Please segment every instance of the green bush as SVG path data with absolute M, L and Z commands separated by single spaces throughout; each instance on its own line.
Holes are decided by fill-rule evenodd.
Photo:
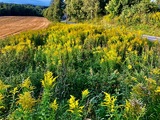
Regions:
M 136 4 L 130 7 L 128 6 L 125 7 L 122 12 L 120 16 L 120 21 L 121 23 L 130 25 L 137 24 L 141 23 L 146 24 L 150 23 L 149 13 L 150 14 L 158 11 L 158 7 L 157 4 L 150 2 L 142 2 L 138 4 Z

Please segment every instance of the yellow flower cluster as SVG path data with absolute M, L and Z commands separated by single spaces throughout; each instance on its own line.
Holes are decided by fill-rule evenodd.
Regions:
M 3 100 L 4 96 L 0 93 L 0 109 L 4 109 L 3 102 Z
M 132 65 L 128 65 L 128 69 L 132 69 Z
M 36 101 L 33 97 L 32 97 L 30 92 L 24 92 L 24 93 L 19 95 L 19 101 L 18 99 L 17 103 L 22 106 L 23 110 L 32 110 L 32 107 L 35 105 Z
M 58 109 L 57 99 L 56 99 L 51 103 L 50 107 L 55 111 Z
M 79 106 L 79 100 L 75 100 L 75 97 L 71 95 L 70 97 L 72 97 L 68 100 L 69 106 L 69 110 L 67 111 L 71 111 L 70 112 L 79 116 L 81 116 L 81 114 L 83 111 L 84 106 Z
M 156 12 L 156 13 L 149 14 L 149 18 L 151 22 L 152 21 L 154 23 L 159 22 L 160 20 L 160 12 Z
M 82 100 L 86 98 L 89 94 L 89 92 L 87 88 L 86 90 L 82 91 Z
M 22 88 L 26 88 L 27 90 L 31 90 L 31 92 L 34 88 L 31 84 L 31 82 L 29 78 L 28 78 L 24 80 L 22 84 Z
M 6 89 L 10 87 L 10 85 L 3 84 L 5 83 L 1 80 L 0 81 L 0 93 L 5 91 Z
M 152 68 L 151 74 L 160 75 L 160 68 L 154 68 L 153 70 Z
M 31 48 L 31 41 L 29 40 L 25 40 L 27 41 L 21 40 L 23 41 L 18 41 L 20 42 L 16 45 L 11 45 L 13 44 L 3 47 L 5 48 L 1 49 L 1 52 L 4 54 L 8 52 L 15 51 L 16 51 L 16 55 L 17 54 L 20 52 L 22 52 L 28 49 L 29 48 Z
M 45 88 L 50 88 L 54 86 L 55 84 L 56 78 L 58 77 L 53 78 L 52 74 L 53 73 L 48 71 L 46 72 L 48 73 L 44 74 L 44 80 L 40 81 L 42 82 L 42 86 Z
M 156 93 L 160 93 L 160 86 L 158 86 L 155 91 Z
M 16 87 L 12 90 L 11 90 L 10 94 L 11 92 L 14 96 L 17 92 L 18 94 L 18 87 Z
M 105 96 L 104 100 L 101 104 L 102 106 L 106 106 L 110 112 L 114 112 L 115 110 L 115 101 L 117 100 L 116 97 L 112 96 L 109 95 L 111 94 L 109 94 L 105 92 L 104 91 Z

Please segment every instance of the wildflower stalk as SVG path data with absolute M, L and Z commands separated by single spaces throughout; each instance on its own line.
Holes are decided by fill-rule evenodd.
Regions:
M 3 111 L 5 108 L 4 97 L 5 99 L 7 89 L 11 86 L 10 85 L 6 85 L 1 79 L 0 82 L 0 114 L 2 109 Z
M 72 114 L 71 117 L 72 118 L 74 118 L 74 120 L 79 120 L 83 117 L 82 116 L 83 111 L 82 113 L 84 106 L 79 106 L 79 100 L 76 100 L 76 98 L 74 96 L 70 95 L 70 99 L 68 100 L 69 106 L 69 107 L 68 111 Z
M 18 87 L 16 87 L 10 92 L 12 95 L 12 99 L 11 103 L 12 101 L 9 113 L 12 113 L 14 109 L 14 108 L 16 105 L 16 95 L 18 92 Z
M 44 80 L 42 80 L 43 92 L 41 101 L 39 109 L 38 113 L 39 111 L 39 119 L 43 120 L 50 119 L 54 120 L 55 118 L 55 113 L 51 113 L 51 107 L 50 103 L 51 97 L 50 99 L 51 93 L 51 91 L 55 85 L 55 81 L 57 77 L 53 78 L 52 74 L 53 73 L 48 71 L 45 75 L 44 73 Z M 53 112 L 56 112 L 57 108 L 56 110 L 53 110 Z M 56 103 L 56 101 L 53 102 Z M 53 116 L 50 115 L 52 114 Z
M 89 95 L 89 93 L 90 93 L 88 89 L 87 89 L 83 91 L 82 92 L 82 100 L 79 102 L 84 105 L 83 114 L 83 116 L 86 120 L 87 115 L 88 117 L 89 109 L 90 109 L 88 103 L 88 99 L 87 99 Z
M 52 114 L 51 112 L 52 119 L 55 119 L 56 117 L 56 112 L 58 108 L 57 99 L 56 99 L 50 104 L 50 108 L 52 108 Z
M 0 110 L 5 108 L 3 105 L 3 101 L 4 97 L 0 92 Z M 1 114 L 1 110 L 0 112 Z
M 115 103 L 117 99 L 116 97 L 112 96 L 108 93 L 104 92 L 105 96 L 104 100 L 101 104 L 101 106 L 107 107 L 106 116 L 108 116 L 108 120 L 113 119 L 117 120 L 121 119 L 122 116 L 121 115 L 118 110 L 120 107 L 121 109 L 121 105 L 119 106 L 115 104 Z
M 17 105 L 19 105 L 17 109 L 11 113 L 8 117 L 10 118 L 8 119 L 18 119 L 31 120 L 33 117 L 33 108 L 35 105 L 37 101 L 32 97 L 31 92 L 25 92 L 21 94 L 20 93 L 19 98 L 17 102 L 16 101 Z

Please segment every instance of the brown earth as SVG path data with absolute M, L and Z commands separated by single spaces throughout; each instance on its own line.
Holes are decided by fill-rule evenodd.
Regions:
M 21 32 L 23 32 L 29 30 L 36 30 L 46 28 L 50 23 L 46 18 L 40 17 L 29 17 L 23 16 L 25 17 L 21 16 L 4 16 L 0 17 L 0 39 L 2 39 L 8 36 L 17 34 Z

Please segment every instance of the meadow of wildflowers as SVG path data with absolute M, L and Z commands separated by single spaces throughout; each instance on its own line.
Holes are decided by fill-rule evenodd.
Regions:
M 55 24 L 44 30 L 24 33 L 8 38 L 5 40 L 0 41 L 0 113 L 0 119 L 19 120 L 17 119 L 31 120 L 35 119 L 42 120 L 84 120 L 88 119 L 97 120 L 113 120 L 134 120 L 143 119 L 158 120 L 160 117 L 159 113 L 160 109 L 160 45 L 158 41 L 152 42 L 141 38 L 142 33 L 138 31 L 127 31 L 127 29 L 123 27 L 105 27 L 100 25 L 86 24 L 73 24 L 69 25 L 63 24 Z

